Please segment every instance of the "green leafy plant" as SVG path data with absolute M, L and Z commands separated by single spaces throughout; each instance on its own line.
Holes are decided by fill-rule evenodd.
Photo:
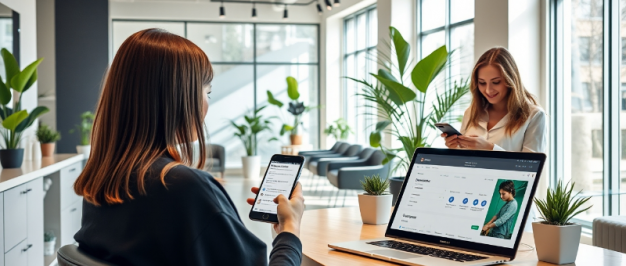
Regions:
M 41 124 L 36 132 L 36 136 L 37 136 L 39 142 L 44 143 L 53 143 L 58 141 L 61 137 L 60 133 L 51 129 L 50 127 L 44 124 Z
M 325 129 L 324 132 L 326 134 L 334 137 L 336 141 L 342 140 L 346 140 L 353 131 L 352 130 L 345 119 L 341 118 L 340 118 L 336 120 Z
M 271 126 L 272 124 L 271 119 L 276 117 L 263 118 L 259 113 L 267 106 L 262 106 L 253 111 L 252 112 L 252 116 L 244 115 L 245 124 L 237 124 L 232 119 L 230 124 L 238 130 L 233 134 L 236 136 L 243 142 L 246 152 L 248 156 L 252 156 L 256 154 L 256 149 L 258 140 L 257 137 L 258 134 L 264 131 L 272 131 Z M 267 141 L 272 141 L 277 140 L 276 138 L 272 138 Z
M 367 101 L 365 106 L 375 110 L 369 114 L 379 121 L 370 135 L 369 139 L 371 147 L 378 147 L 386 156 L 382 164 L 386 164 L 396 159 L 400 161 L 392 170 L 396 170 L 400 167 L 406 170 L 409 168 L 413 153 L 418 147 L 429 147 L 433 139 L 428 137 L 430 133 L 437 132 L 434 124 L 438 122 L 450 122 L 455 119 L 447 115 L 455 104 L 459 102 L 469 91 L 468 79 L 453 82 L 448 88 L 433 88 L 431 84 L 448 63 L 450 55 L 445 45 L 440 47 L 411 67 L 409 60 L 410 46 L 397 29 L 390 27 L 390 46 L 395 53 L 397 65 L 392 63 L 392 55 L 386 55 L 384 51 L 377 51 L 384 67 L 371 74 L 375 79 L 375 83 L 370 84 L 364 79 L 347 78 L 362 85 L 362 92 L 357 94 Z M 388 133 L 402 143 L 402 148 L 384 147 L 382 142 L 383 133 Z M 409 76 L 411 83 L 404 82 Z M 428 102 L 432 102 L 429 107 L 427 107 Z
M 56 240 L 56 237 L 53 232 L 49 231 L 44 233 L 44 242 L 50 242 Z
M 77 131 L 80 135 L 80 145 L 84 146 L 89 145 L 90 145 L 90 139 L 93 126 L 93 121 L 95 117 L 95 116 L 92 112 L 88 111 L 81 114 L 81 123 L 76 125 L 76 128 L 69 131 L 72 134 Z
M 574 182 L 563 185 L 563 181 L 559 181 L 555 189 L 548 188 L 547 192 L 547 196 L 545 200 L 535 198 L 534 201 L 539 211 L 544 224 L 557 225 L 557 226 L 570 225 L 570 220 L 577 215 L 590 209 L 592 206 L 581 209 L 583 205 L 589 201 L 591 197 L 585 197 L 579 196 L 582 191 L 572 194 L 574 187 Z
M 4 140 L 5 145 L 5 149 L 17 149 L 22 138 L 23 131 L 32 125 L 39 116 L 49 111 L 48 107 L 39 106 L 34 108 L 29 114 L 27 110 L 22 110 L 22 96 L 37 80 L 37 68 L 43 59 L 39 59 L 20 70 L 17 61 L 11 52 L 4 48 L 0 52 L 6 69 L 5 76 L 0 78 L 0 116 L 3 128 L 0 132 Z
M 389 186 L 389 181 L 387 178 L 383 179 L 380 177 L 381 176 L 377 174 L 370 177 L 365 175 L 364 180 L 360 181 L 362 187 L 364 191 L 365 191 L 367 195 L 381 195 L 386 194 L 385 192 Z
M 288 104 L 287 110 L 293 117 L 293 123 L 284 122 L 287 120 L 281 117 L 283 124 L 280 131 L 281 136 L 288 132 L 292 135 L 298 135 L 300 131 L 300 127 L 302 126 L 302 118 L 303 114 L 315 108 L 316 107 L 306 106 L 303 102 L 299 101 L 300 94 L 298 91 L 298 84 L 297 80 L 293 77 L 290 76 L 286 78 L 287 84 L 287 94 L 291 101 Z M 281 108 L 285 105 L 280 101 L 275 98 L 271 91 L 268 90 L 267 93 L 268 99 L 268 103 L 277 107 Z

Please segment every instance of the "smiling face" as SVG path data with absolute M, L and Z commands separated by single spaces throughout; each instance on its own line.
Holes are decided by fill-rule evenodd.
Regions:
M 494 105 L 506 103 L 508 96 L 509 90 L 499 69 L 491 65 L 487 65 L 478 69 L 478 86 L 479 90 L 483 96 L 487 99 L 490 104 Z

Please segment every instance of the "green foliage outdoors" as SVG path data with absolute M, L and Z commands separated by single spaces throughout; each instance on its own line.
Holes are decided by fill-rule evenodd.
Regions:
M 53 143 L 58 141 L 61 137 L 60 133 L 51 129 L 50 127 L 44 124 L 41 124 L 36 132 L 36 135 L 40 143 Z
M 4 48 L 0 51 L 5 67 L 6 72 L 3 78 L 0 73 L 0 117 L 2 120 L 2 128 L 0 132 L 5 144 L 5 149 L 17 149 L 22 138 L 23 131 L 32 125 L 39 116 L 49 111 L 48 107 L 39 106 L 34 108 L 29 114 L 27 110 L 22 110 L 22 97 L 37 80 L 37 67 L 44 58 L 39 59 L 20 70 L 17 61 L 11 52 Z
M 434 124 L 438 122 L 452 122 L 455 118 L 450 118 L 449 113 L 452 109 L 469 91 L 468 79 L 460 79 L 460 81 L 444 81 L 449 85 L 442 88 L 433 88 L 432 83 L 438 76 L 449 62 L 450 54 L 445 45 L 440 47 L 413 65 L 409 60 L 410 46 L 397 29 L 390 27 L 390 42 L 387 47 L 396 53 L 390 54 L 385 51 L 378 51 L 379 64 L 385 66 L 376 73 L 369 74 L 375 78 L 375 83 L 370 83 L 365 79 L 347 78 L 361 84 L 362 90 L 359 94 L 366 102 L 365 106 L 374 111 L 365 114 L 373 117 L 373 121 L 379 121 L 370 135 L 370 146 L 379 148 L 386 156 L 382 164 L 390 163 L 396 158 L 399 162 L 393 169 L 401 168 L 408 170 L 414 151 L 418 148 L 430 146 L 429 137 L 429 132 L 437 132 Z M 402 142 L 402 148 L 386 147 L 382 145 L 382 137 L 385 132 Z M 427 103 L 431 98 L 435 98 L 431 103 Z M 397 64 L 393 63 L 392 56 Z M 410 79 L 411 83 L 404 81 Z
M 381 195 L 386 194 L 385 192 L 389 186 L 389 181 L 387 178 L 383 179 L 380 177 L 381 176 L 377 174 L 370 177 L 365 175 L 364 180 L 360 181 L 363 189 L 366 193 L 368 195 Z
M 581 191 L 574 194 L 572 194 L 574 187 L 574 183 L 563 185 L 562 181 L 559 181 L 555 189 L 551 189 L 549 188 L 547 192 L 547 196 L 545 200 L 535 198 L 534 201 L 539 211 L 544 224 L 557 225 L 557 226 L 570 225 L 570 220 L 577 215 L 590 209 L 592 206 L 581 209 L 583 205 L 589 201 L 591 197 L 586 197 L 580 196 Z
M 354 133 L 353 132 L 351 128 L 348 124 L 347 121 L 342 118 L 340 118 L 336 120 L 325 129 L 324 132 L 326 134 L 334 137 L 337 141 L 341 140 L 345 140 L 349 137 L 350 133 Z
M 271 127 L 272 123 L 271 120 L 276 117 L 263 118 L 259 113 L 267 106 L 263 106 L 258 108 L 252 112 L 252 116 L 244 115 L 245 124 L 238 124 L 231 120 L 231 125 L 236 128 L 237 131 L 233 134 L 236 136 L 242 141 L 246 150 L 246 155 L 251 156 L 256 155 L 256 149 L 258 141 L 258 134 L 264 131 L 272 131 Z M 273 137 L 267 141 L 273 141 L 278 139 Z
M 80 145 L 84 146 L 89 145 L 90 145 L 90 139 L 93 126 L 93 121 L 95 117 L 95 116 L 92 112 L 88 111 L 81 114 L 81 123 L 76 125 L 76 128 L 69 131 L 72 134 L 77 131 L 80 135 Z
M 293 123 L 284 122 L 288 121 L 281 116 L 280 118 L 283 122 L 280 132 L 281 137 L 288 132 L 292 135 L 298 135 L 299 133 L 300 126 L 302 126 L 302 118 L 303 114 L 315 108 L 311 106 L 306 106 L 304 102 L 299 101 L 300 94 L 298 90 L 298 84 L 297 80 L 293 77 L 290 76 L 286 78 L 287 86 L 287 94 L 291 101 L 288 104 L 287 110 L 293 117 Z M 276 99 L 271 91 L 267 90 L 268 103 L 282 109 L 284 103 Z

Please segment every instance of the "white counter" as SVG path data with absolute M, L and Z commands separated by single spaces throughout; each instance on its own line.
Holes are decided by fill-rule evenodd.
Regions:
M 81 154 L 56 154 L 51 157 L 44 157 L 38 160 L 24 161 L 21 168 L 7 169 L 1 169 L 0 176 L 0 192 L 2 192 L 33 180 L 39 177 L 46 176 L 55 172 L 74 163 L 79 162 L 85 159 L 85 156 Z

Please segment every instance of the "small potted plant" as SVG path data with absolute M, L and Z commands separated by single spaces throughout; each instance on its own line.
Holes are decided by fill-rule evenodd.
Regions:
M 44 255 L 47 256 L 54 255 L 55 253 L 55 251 L 56 237 L 52 231 L 49 231 L 44 233 Z
M 2 121 L 0 131 L 5 146 L 0 151 L 0 163 L 3 168 L 20 168 L 24 158 L 24 149 L 20 147 L 23 131 L 30 127 L 39 116 L 49 111 L 47 107 L 40 106 L 36 107 L 30 112 L 22 109 L 22 96 L 37 80 L 37 68 L 43 58 L 37 60 L 20 71 L 17 61 L 13 55 L 6 48 L 0 49 L 6 72 L 5 76 L 0 78 L 0 118 Z
M 345 119 L 341 118 L 340 118 L 336 120 L 325 129 L 323 132 L 329 136 L 333 136 L 336 141 L 340 141 L 345 140 L 349 137 L 350 133 L 353 133 L 352 130 Z
M 384 180 L 378 175 L 374 175 L 370 177 L 366 176 L 365 175 L 364 180 L 360 181 L 363 189 L 366 192 L 358 195 L 358 199 L 360 211 L 363 223 L 368 224 L 384 224 L 388 223 L 391 213 L 392 199 L 392 195 L 386 192 L 386 191 L 389 186 L 389 181 L 386 177 Z
M 80 135 L 80 145 L 77 145 L 77 153 L 86 155 L 87 157 L 90 153 L 91 147 L 90 143 L 90 139 L 93 125 L 94 115 L 92 112 L 88 111 L 81 114 L 81 123 L 76 125 L 76 129 L 70 130 L 70 133 L 74 133 L 77 130 Z
M 51 129 L 50 127 L 42 123 L 36 132 L 36 135 L 40 144 L 41 149 L 42 157 L 48 157 L 53 156 L 55 148 L 55 144 L 61 137 L 60 133 Z
M 538 260 L 556 264 L 563 264 L 574 263 L 576 259 L 581 236 L 581 225 L 569 222 L 575 216 L 590 209 L 593 206 L 583 207 L 591 197 L 584 197 L 580 196 L 580 191 L 574 194 L 572 192 L 574 188 L 574 183 L 563 185 L 562 181 L 559 181 L 555 189 L 548 189 L 547 196 L 545 200 L 535 198 L 534 201 L 540 213 L 542 221 L 532 223 L 533 230 Z
M 244 115 L 245 124 L 237 124 L 231 120 L 231 124 L 237 131 L 233 134 L 236 136 L 242 141 L 246 150 L 246 156 L 242 156 L 242 163 L 244 175 L 244 178 L 258 178 L 260 171 L 260 157 L 256 153 L 256 149 L 258 141 L 257 135 L 264 131 L 271 131 L 271 118 L 263 118 L 259 113 L 267 106 L 262 106 L 252 112 L 252 116 Z M 276 138 L 272 138 L 268 141 L 276 140 Z
M 293 77 L 290 76 L 286 78 L 287 84 L 287 93 L 290 100 L 287 110 L 293 117 L 293 122 L 289 123 L 281 116 L 283 123 L 280 132 L 281 137 L 288 132 L 290 133 L 290 140 L 292 145 L 302 145 L 302 136 L 300 133 L 300 128 L 302 125 L 302 118 L 303 114 L 316 107 L 306 106 L 304 102 L 299 101 L 300 94 L 298 91 L 298 81 Z M 267 90 L 268 102 L 269 103 L 281 109 L 284 104 L 275 98 L 271 91 Z

